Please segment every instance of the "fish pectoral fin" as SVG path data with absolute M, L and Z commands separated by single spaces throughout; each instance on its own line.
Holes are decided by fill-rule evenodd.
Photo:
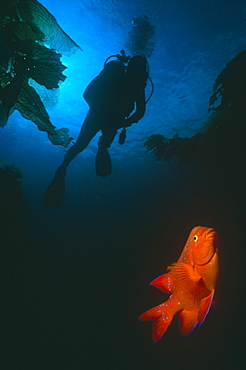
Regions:
M 198 323 L 198 309 L 190 311 L 184 310 L 180 313 L 179 319 L 180 317 L 180 327 L 181 335 L 184 336 L 185 336 L 191 333 L 194 329 Z
M 152 281 L 150 284 L 151 285 L 159 289 L 164 292 L 169 293 L 169 294 L 172 293 L 173 281 L 173 277 L 171 273 L 170 272 L 162 275 L 161 275 Z
M 209 312 L 213 299 L 214 294 L 214 290 L 212 290 L 212 292 L 206 297 L 201 300 L 201 302 L 198 315 L 198 320 L 200 326 L 204 321 L 206 317 L 208 312 Z
M 176 277 L 176 281 L 183 287 L 187 289 L 192 290 L 196 288 L 201 278 L 200 274 L 193 267 L 193 266 L 183 263 L 177 263 L 170 267 L 170 268 L 173 273 L 175 273 Z

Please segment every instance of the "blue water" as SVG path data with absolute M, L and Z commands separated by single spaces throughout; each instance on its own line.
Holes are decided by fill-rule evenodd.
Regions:
M 83 50 L 62 58 L 67 78 L 59 89 L 57 106 L 47 108 L 53 124 L 58 128 L 68 127 L 73 138 L 77 137 L 88 108 L 82 97 L 85 87 L 100 71 L 106 58 L 124 49 L 133 18 L 146 14 L 156 29 L 154 51 L 149 60 L 150 74 L 155 86 L 154 94 L 148 105 L 144 118 L 128 130 L 126 144 L 120 147 L 116 138 L 110 149 L 113 171 L 109 177 L 101 178 L 95 175 L 95 158 L 98 134 L 92 141 L 86 150 L 75 158 L 68 168 L 65 199 L 59 209 L 47 209 L 42 204 L 42 197 L 64 155 L 64 148 L 52 145 L 44 132 L 15 112 L 1 131 L 0 157 L 20 168 L 23 173 L 23 192 L 26 200 L 25 231 L 29 244 L 27 257 L 20 252 L 26 245 L 19 246 L 13 265 L 18 267 L 9 278 L 9 288 L 5 300 L 9 309 L 2 319 L 5 345 L 6 369 L 86 369 L 135 369 L 158 370 L 167 367 L 171 369 L 239 369 L 244 358 L 242 310 L 242 279 L 244 237 L 241 232 L 245 219 L 245 213 L 239 204 L 244 195 L 228 192 L 229 185 L 217 179 L 210 179 L 204 170 L 187 165 L 182 166 L 174 159 L 169 162 L 155 162 L 149 153 L 145 153 L 143 138 L 149 135 L 159 133 L 170 138 L 177 133 L 182 137 L 192 137 L 209 119 L 208 102 L 216 77 L 229 61 L 246 47 L 246 6 L 242 0 L 231 1 L 101 0 L 41 0 L 42 4 L 55 16 L 59 24 Z M 137 321 L 137 317 L 145 310 L 164 301 L 166 296 L 148 285 L 151 280 L 165 272 L 168 265 L 177 260 L 191 228 L 199 224 L 214 227 L 220 235 L 221 272 L 218 286 L 217 301 L 201 328 L 184 339 L 179 336 L 177 319 L 157 345 L 151 344 L 151 325 Z

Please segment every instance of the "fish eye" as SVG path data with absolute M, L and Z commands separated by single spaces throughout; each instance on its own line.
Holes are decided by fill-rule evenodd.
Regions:
M 196 243 L 198 240 L 198 235 L 194 235 L 193 238 L 193 239 Z

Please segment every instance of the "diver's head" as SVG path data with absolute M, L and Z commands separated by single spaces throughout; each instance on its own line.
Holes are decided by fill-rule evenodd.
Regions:
M 148 78 L 148 69 L 149 69 L 147 60 L 145 56 L 136 55 L 132 57 L 128 65 L 128 67 L 127 69 L 129 74 L 137 79 L 143 79 L 145 82 Z

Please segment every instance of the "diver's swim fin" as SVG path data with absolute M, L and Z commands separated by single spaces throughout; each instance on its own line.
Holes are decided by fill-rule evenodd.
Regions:
M 95 165 L 96 169 L 96 174 L 99 176 L 105 177 L 111 174 L 112 168 L 111 163 L 111 159 L 109 154 L 107 148 L 98 147 L 98 151 L 96 157 Z
M 65 192 L 65 175 L 66 174 L 62 175 L 58 173 L 57 172 L 53 180 L 47 189 L 44 195 L 43 200 L 43 205 L 49 208 L 59 208 L 64 198 Z

